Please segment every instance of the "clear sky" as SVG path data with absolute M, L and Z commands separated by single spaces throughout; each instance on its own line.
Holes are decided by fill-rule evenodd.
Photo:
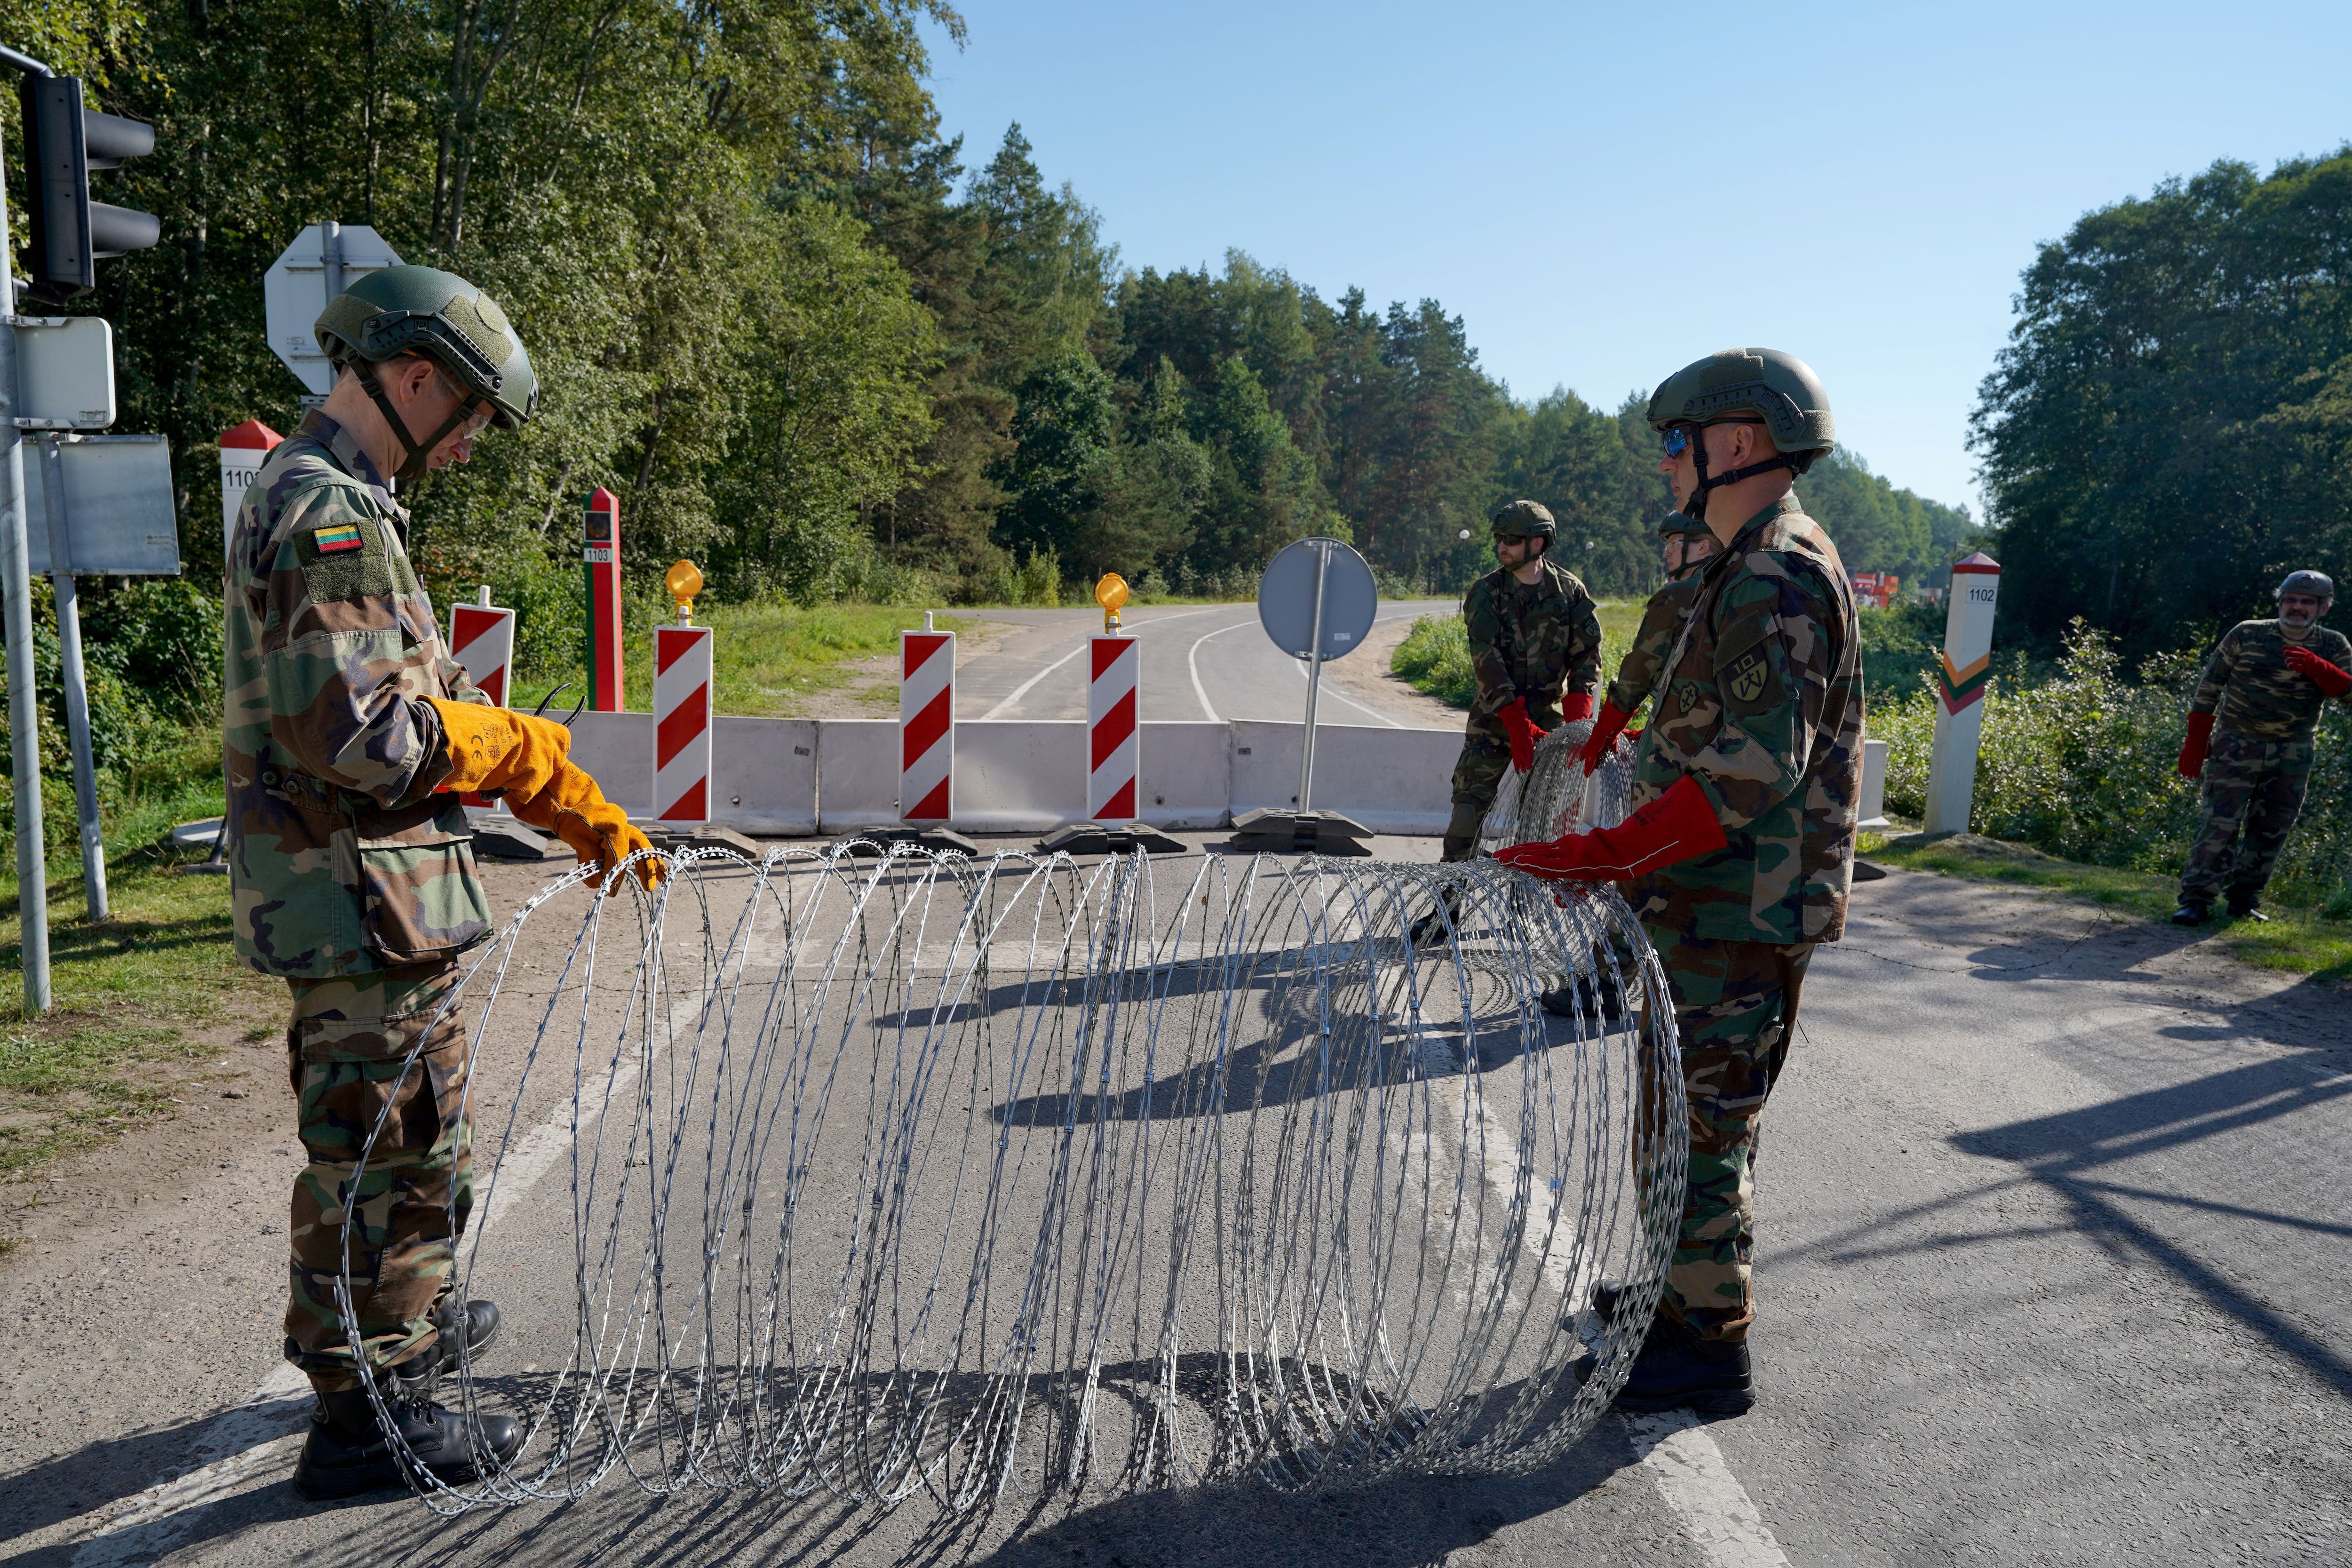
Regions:
M 1606 406 L 1706 352 L 1747 342 L 1783 348 L 1811 363 L 1830 391 L 1843 441 L 1900 486 L 1979 508 L 1965 422 L 2008 330 L 2020 271 L 2081 214 L 2231 156 L 2267 170 L 2283 158 L 2328 153 L 2352 137 L 2352 3 L 2180 4 L 2174 0 L 1684 6 L 1206 0 L 1152 5 L 1042 0 L 968 0 L 961 53 L 934 35 L 935 89 L 946 133 L 965 135 L 968 164 L 982 164 L 1018 120 L 1049 183 L 1070 181 L 1131 268 L 1219 267 L 1234 247 L 1333 298 L 1352 283 L 1377 303 L 1433 296 L 1462 318 L 1486 367 L 1526 400 L 1561 384 Z

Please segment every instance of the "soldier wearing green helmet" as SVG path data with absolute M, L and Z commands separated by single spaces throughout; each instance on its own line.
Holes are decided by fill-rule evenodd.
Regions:
M 1519 500 L 1498 505 L 1489 516 L 1498 568 L 1473 584 L 1465 596 L 1462 616 L 1478 686 L 1452 784 L 1453 810 L 1442 848 L 1445 860 L 1465 860 L 1475 853 L 1480 827 L 1507 767 L 1524 773 L 1532 766 L 1534 742 L 1551 727 L 1591 716 L 1600 677 L 1601 633 L 1594 602 L 1579 577 L 1549 558 L 1557 530 L 1550 511 L 1534 500 Z
M 1634 638 L 1602 700 L 1602 705 L 1579 757 L 1584 772 L 1590 775 L 1614 749 L 1619 736 L 1653 691 L 1667 655 L 1699 587 L 1699 572 L 1706 560 L 1718 552 L 1717 542 L 1705 524 L 1677 510 L 1669 512 L 1661 523 L 1662 553 L 1667 582 L 1649 599 Z
M 1863 689 L 1860 633 L 1849 579 L 1832 542 L 1796 502 L 1793 483 L 1835 440 L 1829 403 L 1810 367 L 1779 351 L 1738 348 L 1702 359 L 1666 379 L 1648 408 L 1664 449 L 1660 467 L 1684 515 L 1704 521 L 1722 552 L 1706 564 L 1657 685 L 1657 709 L 1638 749 L 1632 815 L 1618 826 L 1501 850 L 1496 858 L 1545 878 L 1621 881 L 1664 964 L 1679 1037 L 1691 1135 L 1686 1195 L 1663 1300 L 1618 1404 L 1627 1409 L 1738 1414 L 1754 1402 L 1747 1338 L 1754 1319 L 1752 1151 L 1758 1118 L 1789 1052 L 1803 979 L 1815 945 L 1842 936 L 1851 875 L 1862 760 Z M 1613 1314 L 1623 1298 L 1609 1284 L 1594 1291 L 1595 1310 Z
M 2326 574 L 2306 569 L 2293 572 L 2275 588 L 2276 618 L 2240 622 L 2221 639 L 2191 699 L 2179 772 L 2201 784 L 2204 821 L 2184 868 L 2175 924 L 2202 924 L 2217 899 L 2224 899 L 2231 919 L 2263 921 L 2259 900 L 2301 809 L 2315 758 L 2315 727 L 2324 702 L 2352 694 L 2352 640 L 2319 624 L 2333 605 L 2334 584 Z
M 400 266 L 363 277 L 329 304 L 315 331 L 339 377 L 323 404 L 273 451 L 246 492 L 229 548 L 225 582 L 225 763 L 235 947 L 242 962 L 289 984 L 289 1071 L 308 1163 L 293 1187 L 286 1354 L 310 1377 L 318 1401 L 294 1479 L 307 1497 L 342 1497 L 406 1480 L 374 1411 L 379 1398 L 410 1453 L 444 1480 L 472 1479 L 488 1458 L 511 1459 L 523 1436 L 510 1418 L 456 1413 L 434 1402 L 441 1369 L 486 1351 L 499 1327 L 496 1307 L 454 1295 L 454 1250 L 472 1208 L 467 1034 L 455 998 L 462 953 L 488 937 L 492 924 L 458 792 L 503 795 L 523 819 L 557 834 L 605 873 L 647 842 L 569 760 L 565 727 L 492 706 L 451 656 L 406 552 L 409 514 L 397 497 L 429 471 L 466 460 L 486 427 L 517 428 L 535 412 L 538 385 L 519 337 L 490 297 L 452 273 Z M 361 1342 L 349 1339 L 337 1293 L 346 1281 Z

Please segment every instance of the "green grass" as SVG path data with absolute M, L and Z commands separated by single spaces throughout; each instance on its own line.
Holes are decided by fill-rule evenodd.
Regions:
M 726 604 L 706 601 L 697 606 L 696 622 L 715 631 L 713 710 L 738 716 L 793 716 L 813 695 L 845 685 L 851 679 L 850 661 L 896 653 L 900 631 L 921 629 L 924 612 L 919 609 L 847 605 L 803 609 L 788 603 Z M 637 623 L 626 639 L 625 700 L 631 711 L 649 711 L 652 699 L 652 626 Z M 512 702 L 519 708 L 531 708 L 554 687 L 554 680 L 517 680 Z M 941 614 L 935 616 L 937 630 L 957 630 L 971 624 L 971 617 Z M 870 694 L 876 703 L 896 703 L 896 682 L 885 682 Z M 549 711 L 567 711 L 581 693 L 577 681 Z
M 1416 689 L 1462 710 L 1471 707 L 1477 688 L 1460 616 L 1420 616 L 1392 655 L 1391 668 Z M 1597 606 L 1602 635 L 1601 669 L 1603 689 L 1612 679 L 1638 629 L 1645 604 L 1633 601 L 1601 601 Z
M 2034 889 L 2152 921 L 2166 920 L 2178 903 L 2176 878 L 2085 864 L 2053 857 L 2030 847 L 1971 835 L 1948 837 L 1864 834 L 1860 852 L 1875 864 Z M 2218 919 L 2204 930 L 2231 956 L 2256 966 L 2336 983 L 2352 977 L 2352 924 L 2327 919 L 2315 907 L 2266 903 L 2267 922 Z

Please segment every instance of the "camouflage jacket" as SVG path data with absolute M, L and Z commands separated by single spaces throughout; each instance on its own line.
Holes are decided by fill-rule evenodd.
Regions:
M 1594 692 L 1600 684 L 1601 632 L 1593 600 L 1579 578 L 1549 562 L 1533 584 L 1523 584 L 1501 568 L 1474 583 L 1465 598 L 1463 615 L 1478 687 L 1466 726 L 1468 733 L 1502 733 L 1495 717 L 1516 698 L 1524 698 L 1528 714 L 1539 729 L 1549 730 L 1561 723 L 1559 706 L 1564 691 Z
M 1650 598 L 1631 648 L 1621 662 L 1617 677 L 1608 689 L 1605 700 L 1609 705 L 1628 715 L 1634 714 L 1655 689 L 1662 668 L 1700 586 L 1702 573 L 1695 568 L 1685 575 L 1666 584 Z
M 246 493 L 233 536 L 225 585 L 224 758 L 227 786 L 227 846 L 237 956 L 264 973 L 315 979 L 450 959 L 488 934 L 488 910 L 473 859 L 467 817 L 456 795 L 433 792 L 450 771 L 438 718 L 425 696 L 488 702 L 450 656 L 404 548 L 406 517 L 356 441 L 335 422 L 315 412 L 269 456 Z
M 2190 712 L 2212 712 L 2219 703 L 2218 729 L 2254 739 L 2276 741 L 2310 738 L 2325 697 L 2314 681 L 2287 665 L 2284 656 L 2289 646 L 2302 646 L 2337 668 L 2352 671 L 2352 640 L 2329 628 L 2315 626 L 2298 639 L 2289 639 L 2277 619 L 2242 621 L 2226 634 L 2211 657 L 2190 703 Z
M 1863 753 L 1864 692 L 1860 633 L 1849 579 L 1832 542 L 1790 496 L 1748 519 L 1727 550 L 1707 563 L 1690 614 L 1670 656 L 1638 761 L 1633 803 L 1644 805 L 1685 774 L 1696 779 L 1717 811 L 1729 842 L 1724 850 L 1682 862 L 1628 884 L 1625 894 L 1643 921 L 1699 938 L 1788 943 L 1835 941 L 1842 933 L 1850 884 Z

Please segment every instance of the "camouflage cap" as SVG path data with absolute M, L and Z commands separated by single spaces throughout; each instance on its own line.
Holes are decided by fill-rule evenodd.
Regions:
M 1499 505 L 1490 512 L 1490 530 L 1497 537 L 1538 537 L 1549 539 L 1556 536 L 1556 525 L 1551 513 L 1540 504 L 1530 500 L 1521 499 Z
M 2333 580 L 2325 574 L 2306 568 L 2291 573 L 2274 592 L 2274 599 L 2282 598 L 2289 594 L 2308 595 L 2331 603 L 2335 594 Z
M 1692 518 L 1678 510 L 1667 513 L 1659 526 L 1658 531 L 1662 540 L 1681 536 L 1712 536 L 1712 531 L 1705 522 Z

